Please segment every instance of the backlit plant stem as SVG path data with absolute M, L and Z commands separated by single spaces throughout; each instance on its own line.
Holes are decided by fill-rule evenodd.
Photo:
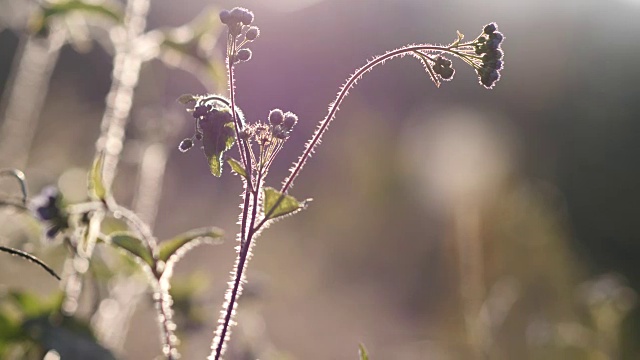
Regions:
M 0 152 L 2 156 L 0 163 L 4 166 L 24 168 L 27 162 L 40 114 L 46 98 L 51 77 L 59 56 L 60 49 L 64 43 L 66 37 L 63 30 L 55 30 L 46 38 L 39 38 L 33 35 L 23 36 L 20 52 L 15 58 L 12 74 L 15 74 L 10 81 L 10 87 L 5 96 L 5 119 L 0 130 Z
M 419 51 L 439 51 L 448 52 L 456 55 L 450 47 L 444 47 L 425 44 L 426 45 L 416 45 L 408 46 L 388 52 L 375 58 L 359 69 L 350 77 L 340 91 L 335 101 L 330 105 L 328 114 L 319 124 L 317 129 L 311 139 L 307 143 L 304 151 L 292 169 L 290 174 L 284 182 L 281 191 L 282 195 L 276 204 L 272 209 L 275 210 L 293 184 L 300 172 L 302 168 L 320 141 L 322 136 L 326 131 L 334 118 L 342 102 L 347 95 L 350 89 L 354 87 L 359 79 L 367 72 L 376 66 L 396 57 L 401 57 Z M 265 223 L 269 216 L 267 215 L 263 221 L 258 226 L 259 229 Z
M 114 28 L 112 35 L 116 49 L 112 74 L 113 81 L 106 99 L 106 108 L 102 119 L 101 134 L 97 142 L 97 157 L 104 154 L 104 163 L 102 171 L 103 182 L 107 190 L 111 188 L 122 149 L 125 136 L 125 128 L 130 115 L 133 101 L 133 92 L 138 83 L 140 71 L 143 59 L 135 50 L 135 41 L 142 33 L 146 25 L 146 18 L 149 7 L 149 0 L 129 0 L 127 3 L 123 28 Z

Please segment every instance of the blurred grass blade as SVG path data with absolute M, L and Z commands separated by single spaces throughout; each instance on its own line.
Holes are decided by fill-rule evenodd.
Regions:
M 369 357 L 367 352 L 366 349 L 363 344 L 359 344 L 359 359 L 362 360 L 369 360 Z

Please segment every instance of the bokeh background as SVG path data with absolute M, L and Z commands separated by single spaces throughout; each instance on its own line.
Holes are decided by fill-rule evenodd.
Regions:
M 418 61 L 409 57 L 392 61 L 366 75 L 343 104 L 337 118 L 291 192 L 298 198 L 314 198 L 307 210 L 275 224 L 259 238 L 249 270 L 249 293 L 241 302 L 230 359 L 355 359 L 358 343 L 365 343 L 373 359 L 467 359 L 471 358 L 508 359 L 637 359 L 640 355 L 640 316 L 635 295 L 640 288 L 640 186 L 640 141 L 640 70 L 640 0 L 480 1 L 356 0 L 184 1 L 153 0 L 146 28 L 159 29 L 186 24 L 209 7 L 245 6 L 254 12 L 262 35 L 251 46 L 253 58 L 237 67 L 237 101 L 250 121 L 264 120 L 273 107 L 297 113 L 301 119 L 271 172 L 267 184 L 277 188 L 347 76 L 373 56 L 409 43 L 450 43 L 458 30 L 472 40 L 493 20 L 504 34 L 505 70 L 493 91 L 480 86 L 474 72 L 458 60 L 455 79 L 436 88 Z M 194 250 L 177 268 L 176 286 L 196 287 L 197 316 L 180 333 L 185 359 L 206 358 L 234 256 L 233 251 L 241 183 L 228 169 L 220 180 L 211 176 L 199 148 L 183 154 L 176 149 L 181 138 L 192 136 L 193 120 L 175 100 L 182 93 L 226 92 L 226 86 L 213 77 L 205 79 L 156 60 L 144 65 L 136 92 L 121 165 L 114 187 L 116 198 L 124 205 L 136 204 L 141 157 L 148 144 L 161 138 L 161 153 L 168 156 L 154 230 L 161 239 L 198 226 L 216 225 L 226 230 L 226 244 Z M 92 160 L 111 79 L 111 49 L 99 40 L 82 49 L 66 45 L 61 48 L 32 142 L 0 153 L 0 167 L 19 167 L 25 171 L 32 194 L 48 184 L 57 184 L 71 203 L 86 200 L 86 172 Z M 126 275 L 136 279 L 120 290 L 137 300 L 127 333 L 120 333 L 118 355 L 124 359 L 152 358 L 161 352 L 152 305 L 137 274 Z M 0 88 L 5 101 L 24 37 L 20 1 L 0 1 Z M 45 297 L 57 291 L 57 285 L 39 269 L 5 254 L 0 256 L 0 288 L 29 290 Z M 60 270 L 64 258 L 54 244 L 43 244 L 27 219 L 3 214 L 1 243 L 33 251 Z M 16 192 L 11 180 L 1 180 L 2 192 Z M 21 99 L 28 108 L 32 98 Z

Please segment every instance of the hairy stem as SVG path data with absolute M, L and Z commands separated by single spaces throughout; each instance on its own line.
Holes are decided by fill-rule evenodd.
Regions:
M 149 6 L 149 0 L 129 0 L 127 4 L 124 23 L 124 27 L 113 31 L 119 31 L 122 38 L 115 42 L 116 49 L 112 74 L 113 81 L 107 97 L 107 105 L 102 119 L 101 134 L 96 144 L 97 148 L 96 158 L 104 153 L 104 161 L 102 177 L 106 188 L 110 189 L 113 181 L 123 146 L 126 125 L 129 117 L 133 102 L 133 93 L 138 81 L 143 58 L 135 52 L 135 41 L 142 33 L 146 25 L 146 18 Z
M 451 52 L 448 48 L 434 45 L 423 44 L 419 45 L 406 46 L 386 53 L 376 57 L 351 75 L 340 91 L 335 101 L 330 105 L 328 113 L 325 118 L 321 121 L 312 137 L 307 143 L 304 151 L 292 169 L 290 174 L 284 182 L 281 191 L 281 195 L 273 209 L 275 209 L 284 198 L 284 196 L 291 187 L 299 174 L 302 168 L 320 141 L 322 136 L 326 131 L 329 125 L 334 118 L 342 102 L 347 95 L 350 89 L 354 87 L 358 80 L 367 72 L 377 65 L 384 63 L 385 61 L 399 56 L 403 56 L 413 52 L 422 50 L 431 51 L 440 51 Z M 264 224 L 265 220 L 263 220 L 260 226 Z M 269 217 L 265 215 L 265 219 Z

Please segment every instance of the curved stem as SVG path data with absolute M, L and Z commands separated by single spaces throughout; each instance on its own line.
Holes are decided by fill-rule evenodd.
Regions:
M 292 169 L 290 174 L 284 182 L 281 191 L 282 194 L 274 208 L 280 203 L 298 175 L 306 162 L 312 153 L 330 124 L 339 108 L 340 105 L 350 90 L 365 73 L 371 70 L 375 66 L 383 63 L 387 60 L 400 56 L 406 55 L 412 52 L 423 50 L 453 52 L 446 47 L 424 44 L 422 45 L 416 45 L 408 46 L 388 52 L 375 58 L 359 69 L 349 78 L 338 94 L 337 98 L 330 106 L 328 114 L 320 123 L 312 138 L 307 143 L 304 151 Z
M 28 196 L 27 192 L 26 183 L 26 178 L 23 172 L 17 169 L 2 169 L 0 172 L 0 176 L 10 176 L 15 178 L 19 182 L 22 195 L 22 203 L 26 206 Z
M 34 256 L 26 252 L 13 248 L 0 245 L 0 251 L 6 252 L 16 256 L 18 256 L 28 260 L 40 266 L 52 276 L 56 278 L 59 282 L 61 279 L 60 277 L 54 270 L 41 260 Z

